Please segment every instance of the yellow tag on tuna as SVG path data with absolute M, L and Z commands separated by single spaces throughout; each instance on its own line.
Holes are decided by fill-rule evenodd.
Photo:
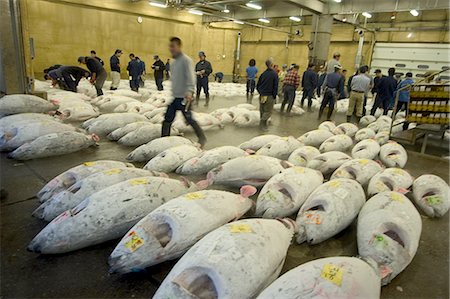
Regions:
M 363 159 L 359 160 L 359 163 L 362 165 L 368 164 L 369 162 L 369 160 L 367 159 Z
M 330 186 L 335 187 L 339 187 L 340 186 L 340 182 L 338 181 L 330 181 L 329 184 Z
M 328 280 L 333 283 L 339 286 L 341 286 L 344 273 L 343 269 L 335 265 L 331 264 L 325 264 L 322 270 L 321 275 L 322 278 Z
M 137 235 L 135 231 L 133 231 L 129 233 L 128 236 L 130 239 L 125 243 L 125 247 L 127 247 L 132 252 L 136 251 L 139 247 L 141 247 L 144 243 L 143 239 L 142 239 Z
M 122 170 L 118 168 L 113 168 L 115 169 L 106 170 L 104 173 L 107 175 L 111 175 L 118 174 L 122 172 Z
M 145 178 L 136 178 L 138 179 L 133 179 L 129 181 L 130 184 L 134 186 L 138 185 L 147 184 L 148 184 L 149 180 Z
M 204 197 L 204 195 L 202 193 L 198 192 L 195 192 L 187 194 L 184 196 L 187 200 L 196 200 L 203 199 Z
M 399 194 L 395 192 L 391 192 L 391 196 L 390 196 L 392 200 L 396 201 L 403 202 L 403 197 Z
M 235 233 L 251 233 L 252 231 L 251 226 L 247 224 L 232 224 L 228 227 L 230 228 L 230 232 Z
M 302 167 L 295 167 L 295 171 L 298 173 L 305 173 L 305 169 Z
M 96 164 L 96 162 L 84 162 L 83 165 L 89 167 L 90 167 Z

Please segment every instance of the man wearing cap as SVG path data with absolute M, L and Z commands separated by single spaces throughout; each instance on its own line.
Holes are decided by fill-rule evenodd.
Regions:
M 257 83 L 256 89 L 260 95 L 260 129 L 264 131 L 268 131 L 268 121 L 272 114 L 274 104 L 277 96 L 278 90 L 278 86 L 279 82 L 277 72 L 272 68 L 274 67 L 272 59 L 267 59 L 265 62 L 267 69 L 261 74 Z
M 295 99 L 296 93 L 296 91 L 299 86 L 300 82 L 300 78 L 298 73 L 299 67 L 298 65 L 295 65 L 293 69 L 288 72 L 284 78 L 283 82 L 284 86 L 283 88 L 284 90 L 284 98 L 281 107 L 280 112 L 283 113 L 285 105 L 287 104 L 288 106 L 286 111 L 288 115 L 289 115 L 292 109 Z
M 335 66 L 338 65 L 340 66 L 341 65 L 339 61 L 341 57 L 341 55 L 339 52 L 335 52 L 333 55 L 333 58 L 327 62 L 326 71 L 327 74 L 336 72 L 335 71 Z
M 130 86 L 131 90 L 138 92 L 139 88 L 139 82 L 141 74 L 141 66 L 139 62 L 133 53 L 132 52 L 129 56 L 130 60 L 127 67 L 127 70 L 129 74 L 129 78 Z
M 90 53 L 91 57 L 97 59 L 102 65 L 103 67 L 104 65 L 104 64 L 103 60 L 99 57 L 97 55 L 95 50 L 91 50 Z
M 209 85 L 208 76 L 213 72 L 212 67 L 210 62 L 206 60 L 206 56 L 204 52 L 200 51 L 198 55 L 199 55 L 199 62 L 196 64 L 195 69 L 196 74 L 197 78 L 196 101 L 197 105 L 198 105 L 201 91 L 202 87 L 205 94 L 206 98 L 205 108 L 209 103 Z
M 350 93 L 348 110 L 347 111 L 347 122 L 351 122 L 352 116 L 356 108 L 356 123 L 359 123 L 360 118 L 362 117 L 364 101 L 364 98 L 370 89 L 371 85 L 371 81 L 369 77 L 365 76 L 368 69 L 365 65 L 359 68 L 359 74 L 353 77 L 350 86 L 351 91 Z
M 410 98 L 410 88 L 414 83 L 413 79 L 412 78 L 413 74 L 411 72 L 407 72 L 405 76 L 405 79 L 401 81 L 398 85 L 397 90 L 404 88 L 403 90 L 399 91 L 398 104 L 397 102 L 396 113 L 397 113 L 404 107 L 406 114 L 408 110 L 408 106 Z M 403 124 L 403 130 L 407 130 L 408 128 L 408 122 L 405 121 Z
M 161 91 L 164 89 L 163 86 L 164 74 L 165 66 L 164 62 L 162 62 L 158 55 L 153 56 L 154 60 L 155 60 L 152 66 L 152 68 L 154 71 L 154 76 L 156 85 L 158 90 Z
M 343 68 L 338 64 L 334 66 L 335 71 L 326 75 L 322 88 L 323 94 L 324 94 L 322 102 L 319 111 L 318 119 L 321 119 L 324 109 L 328 104 L 329 108 L 327 116 L 327 120 L 330 120 L 334 109 L 335 103 L 338 99 L 340 94 L 343 92 L 344 86 L 344 78 L 341 73 L 341 69 Z
M 94 85 L 96 89 L 97 93 L 97 96 L 103 95 L 102 89 L 105 81 L 107 78 L 107 74 L 105 70 L 101 64 L 97 59 L 90 57 L 84 56 L 82 56 L 78 58 L 78 62 L 86 65 L 91 74 L 91 76 L 90 83 Z
M 383 115 L 387 115 L 389 109 L 389 105 L 390 101 L 394 98 L 394 94 L 397 87 L 398 81 L 394 78 L 395 72 L 395 68 L 389 68 L 388 72 L 388 76 L 380 78 L 379 82 L 378 82 L 376 91 L 378 92 L 376 97 L 370 113 L 371 115 L 375 115 L 377 108 L 382 107 L 383 109 Z
M 316 72 L 314 72 L 314 64 L 309 62 L 307 70 L 303 73 L 302 82 L 303 92 L 301 102 L 301 106 L 303 107 L 305 99 L 307 98 L 308 100 L 308 112 L 312 111 L 311 106 L 312 108 L 312 99 L 314 92 L 314 91 L 317 87 L 318 80 L 318 76 Z
M 111 76 L 111 80 L 112 80 L 110 89 L 115 91 L 118 87 L 120 82 L 120 61 L 119 59 L 123 52 L 119 49 L 116 49 L 114 55 L 111 56 L 110 60 Z

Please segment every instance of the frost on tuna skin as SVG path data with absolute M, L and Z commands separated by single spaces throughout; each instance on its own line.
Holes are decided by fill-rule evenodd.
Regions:
M 333 136 L 334 136 L 334 134 L 330 132 L 332 131 L 321 129 L 316 129 L 318 130 L 313 130 L 306 133 L 299 137 L 298 140 L 304 144 L 309 146 L 318 147 L 327 139 Z
M 320 186 L 311 193 L 301 208 L 297 216 L 296 222 L 299 229 L 297 240 L 299 244 L 306 241 L 311 244 L 317 244 L 324 241 L 340 232 L 353 222 L 366 200 L 364 191 L 360 184 L 354 180 L 342 178 L 332 180 Z
M 197 190 L 195 184 L 184 181 L 158 177 L 139 177 L 110 186 L 90 196 L 74 208 L 63 213 L 51 222 L 32 240 L 27 249 L 38 253 L 49 254 L 65 253 L 121 237 L 134 225 L 146 215 L 164 203 L 180 195 Z
M 333 173 L 330 179 L 343 178 L 347 178 L 355 180 L 359 182 L 363 186 L 367 186 L 367 185 L 372 177 L 383 170 L 383 167 L 378 163 L 372 160 L 366 159 L 355 159 L 344 163 Z
M 43 113 L 57 110 L 58 106 L 49 101 L 43 99 L 34 95 L 20 94 L 15 94 L 13 95 L 9 95 L 3 96 L 0 100 L 0 114 L 6 115 L 10 114 L 27 113 L 31 112 L 34 113 Z
M 273 140 L 281 138 L 280 136 L 274 135 L 261 135 L 256 137 L 255 137 L 239 145 L 240 148 L 244 150 L 249 150 L 256 151 Z
M 148 161 L 165 150 L 176 146 L 183 145 L 195 145 L 188 139 L 183 137 L 177 136 L 165 136 L 167 137 L 162 137 L 155 139 L 151 141 L 146 144 L 140 146 L 133 151 L 127 156 L 127 160 L 139 162 L 144 162 Z
M 306 167 L 308 162 L 312 159 L 319 155 L 320 155 L 320 151 L 316 148 L 312 146 L 303 146 L 299 148 L 292 152 L 288 159 L 288 162 L 296 166 L 299 166 Z
M 405 193 L 412 184 L 413 180 L 412 176 L 404 170 L 399 168 L 388 168 L 378 173 L 370 179 L 367 189 L 368 196 L 371 196 L 381 192 L 388 191 L 397 191 Z
M 196 147 L 192 145 L 180 145 L 166 150 L 162 152 L 150 160 L 144 167 L 144 169 L 169 173 L 174 171 L 185 162 L 201 153 L 201 150 Z
M 396 167 L 403 168 L 406 164 L 408 156 L 406 151 L 403 146 L 395 142 L 389 142 L 381 146 L 380 153 L 379 152 L 380 159 L 383 163 L 385 165 L 388 167 Z
M 413 197 L 415 202 L 427 216 L 432 217 L 443 217 L 448 211 L 450 206 L 449 191 L 450 193 L 449 187 L 445 181 L 436 175 L 427 174 L 419 177 L 413 182 Z
M 378 271 L 374 269 L 372 265 L 361 259 L 354 257 L 345 257 L 341 256 L 318 259 L 303 264 L 287 272 L 281 276 L 265 289 L 256 299 L 271 299 L 294 298 L 310 299 L 317 298 L 353 298 L 376 299 L 380 298 L 381 286 Z
M 139 270 L 169 260 L 179 257 L 206 234 L 224 224 L 240 217 L 252 207 L 252 202 L 248 197 L 256 192 L 255 187 L 245 186 L 241 192 L 243 195 L 235 194 L 230 192 L 214 190 L 208 190 L 185 194 L 164 204 L 149 214 L 136 224 L 122 239 L 114 250 L 109 259 L 110 272 L 126 273 Z M 250 192 L 244 192 L 250 188 Z
M 303 145 L 300 141 L 290 135 L 289 137 L 284 137 L 273 140 L 268 143 L 259 149 L 255 154 L 262 155 L 272 157 L 283 160 L 287 160 L 292 152 L 296 149 Z
M 421 233 L 422 225 L 421 217 L 414 206 L 407 197 L 397 192 L 387 191 L 378 194 L 369 199 L 362 209 L 358 217 L 357 234 L 358 251 L 360 256 L 373 259 L 378 265 L 382 280 L 382 285 L 386 285 L 409 265 L 416 253 L 419 243 Z
M 353 140 L 348 136 L 344 134 L 338 134 L 340 135 L 335 135 L 330 137 L 323 142 L 320 146 L 319 148 L 320 152 L 325 153 L 325 152 L 336 151 L 344 152 L 348 150 L 353 144 Z
M 324 153 L 316 156 L 307 163 L 307 167 L 318 170 L 326 177 L 328 176 L 344 163 L 351 160 L 351 157 L 342 152 L 336 151 L 329 151 L 331 152 Z M 341 135 L 344 136 L 346 135 Z
M 294 229 L 290 220 L 248 219 L 229 223 L 209 233 L 184 254 L 164 280 L 153 298 L 157 299 L 164 298 L 234 298 L 253 298 L 278 277 L 284 263 L 287 251 L 291 241 Z
M 353 147 L 352 152 L 352 157 L 356 159 L 360 158 L 365 159 L 375 159 L 379 153 L 380 151 L 380 147 L 379 143 L 375 140 L 371 139 L 367 139 L 359 142 Z

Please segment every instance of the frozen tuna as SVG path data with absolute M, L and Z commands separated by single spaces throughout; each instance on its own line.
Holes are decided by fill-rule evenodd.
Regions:
M 358 128 L 355 124 L 349 123 L 343 123 L 339 125 L 333 130 L 334 135 L 335 134 L 344 134 L 350 137 L 356 136 L 355 135 L 358 130 Z
M 7 95 L 0 98 L 0 114 L 9 115 L 7 114 L 30 113 L 43 113 L 51 111 L 55 111 L 58 109 L 58 105 L 56 105 L 51 102 L 34 95 L 22 94 L 15 94 L 11 95 Z
M 239 145 L 240 148 L 244 150 L 251 150 L 256 151 L 268 143 L 276 139 L 282 138 L 280 136 L 274 135 L 261 135 L 256 137 L 255 137 Z
M 318 129 L 325 130 L 332 132 L 333 132 L 333 131 L 336 127 L 335 123 L 330 121 L 325 121 L 321 123 L 318 127 Z
M 388 168 L 378 173 L 369 181 L 369 183 L 367 191 L 369 196 L 371 196 L 381 192 L 388 191 L 399 191 L 406 194 L 408 188 L 412 185 L 413 179 L 410 174 L 402 169 L 398 168 Z
M 50 181 L 38 192 L 36 196 L 40 199 L 41 202 L 44 202 L 49 199 L 53 196 L 62 191 L 67 189 L 77 182 L 89 176 L 94 173 L 105 170 L 117 167 L 134 167 L 132 164 L 109 160 L 97 160 L 99 161 L 86 162 L 72 168 L 62 173 L 54 178 Z
M 265 218 L 287 217 L 297 212 L 310 194 L 323 183 L 323 176 L 319 171 L 302 167 L 293 167 L 284 170 L 280 173 L 272 177 L 264 186 L 258 196 L 255 215 Z
M 450 206 L 449 191 L 449 187 L 447 183 L 442 179 L 435 175 L 427 174 L 419 177 L 413 182 L 413 197 L 415 202 L 427 216 L 432 217 L 441 217 L 445 215 L 448 211 Z
M 263 299 L 300 298 L 304 299 L 323 298 L 350 298 L 379 299 L 381 290 L 380 279 L 378 272 L 372 265 L 361 259 L 354 257 L 348 257 L 340 256 L 318 259 L 305 263 L 289 271 L 281 276 L 260 294 L 256 299 Z
M 316 148 L 312 146 L 303 146 L 293 151 L 295 152 L 292 152 L 288 159 L 288 162 L 296 166 L 306 166 L 308 162 L 318 155 L 320 155 L 320 151 Z
M 367 139 L 359 142 L 353 147 L 352 152 L 352 156 L 353 158 L 374 159 L 376 158 L 380 150 L 380 146 L 378 142 L 376 140 L 372 139 Z
M 298 138 L 299 141 L 306 145 L 317 147 L 318 147 L 327 139 L 333 136 L 334 136 L 334 134 L 327 130 L 318 129 L 316 130 L 310 131 L 304 134 Z
M 37 113 L 22 113 L 18 114 L 10 115 L 0 118 L 0 131 L 3 132 L 19 127 L 24 124 L 33 122 L 44 121 L 58 121 L 59 119 L 54 117 L 47 114 Z
M 367 139 L 375 138 L 376 133 L 371 129 L 369 128 L 364 128 L 357 131 L 354 138 L 356 142 L 358 142 Z
M 161 128 L 162 128 L 161 124 L 147 124 L 149 125 L 142 126 L 133 131 L 128 133 L 124 136 L 119 139 L 117 143 L 127 146 L 139 146 L 147 143 L 157 138 L 161 137 Z M 178 130 L 177 132 L 173 127 L 170 134 L 178 134 Z
M 380 145 L 384 145 L 385 144 L 389 141 L 390 135 L 389 131 L 380 131 L 375 135 L 375 139 Z
M 341 152 L 336 151 L 333 151 L 322 154 L 316 156 L 307 163 L 307 167 L 318 170 L 325 176 L 328 176 L 344 163 L 351 160 L 351 157 Z
M 255 193 L 256 189 L 251 186 L 243 186 L 241 190 L 241 195 L 224 191 L 208 190 L 185 194 L 170 201 L 157 208 L 138 222 L 122 239 L 116 247 L 109 258 L 110 272 L 124 273 L 143 269 L 156 264 L 179 257 L 183 254 L 206 234 L 223 225 L 244 215 L 252 207 L 252 202 L 248 197 Z
M 371 115 L 368 115 L 364 116 L 360 119 L 359 124 L 360 127 L 366 127 L 370 124 L 376 121 L 376 117 Z
M 347 135 L 343 134 L 339 134 L 331 137 L 327 139 L 320 145 L 319 150 L 323 153 L 333 151 L 339 151 L 344 152 L 351 148 L 353 144 L 352 138 Z
M 377 263 L 380 270 L 382 285 L 386 285 L 402 271 L 406 268 L 416 254 L 419 243 L 421 233 L 422 225 L 421 217 L 412 203 L 402 194 L 396 192 L 387 191 L 378 194 L 369 199 L 362 209 L 358 217 L 357 234 L 358 251 L 360 256 L 373 259 Z
M 84 126 L 88 125 L 87 126 L 89 133 L 94 133 L 98 135 L 106 135 L 119 128 L 123 127 L 128 124 L 140 121 L 146 121 L 147 119 L 146 117 L 137 113 L 112 113 L 110 114 L 105 114 L 101 115 L 97 118 L 84 123 Z
M 358 214 L 366 200 L 364 191 L 360 184 L 356 181 L 350 179 L 342 178 L 332 180 L 320 186 L 314 190 L 300 209 L 296 221 L 298 228 L 297 243 L 307 242 L 310 244 L 317 244 L 326 240 L 340 232 L 351 224 Z
M 233 159 L 238 157 L 245 156 L 246 152 L 238 147 L 230 146 L 222 146 L 200 153 L 199 155 L 188 160 L 176 169 L 176 173 L 184 175 L 195 175 L 204 174 L 226 162 Z
M 372 160 L 366 159 L 355 159 L 344 163 L 338 168 L 336 170 L 332 175 L 330 179 L 342 178 L 346 178 L 355 180 L 361 184 L 362 186 L 366 186 L 369 182 L 372 177 L 383 170 L 382 166 L 378 163 Z
M 276 158 L 283 160 L 287 160 L 292 152 L 296 149 L 303 145 L 302 143 L 295 138 L 291 136 L 287 137 L 278 138 L 268 143 L 259 149 L 255 154 L 268 156 Z
M 188 298 L 253 298 L 278 277 L 284 263 L 285 257 L 293 235 L 292 223 L 287 220 L 257 219 L 249 219 L 229 223 L 209 233 L 193 246 L 177 263 L 164 280 L 153 298 L 177 298 L 181 299 Z
M 116 141 L 118 140 L 127 134 L 138 129 L 138 128 L 151 124 L 149 121 L 138 121 L 140 122 L 135 122 L 128 124 L 123 127 L 117 129 L 108 134 L 107 139 Z
M 395 142 L 389 142 L 381 146 L 379 155 L 380 159 L 383 163 L 385 165 L 388 167 L 396 167 L 403 168 L 406 164 L 408 156 L 406 151 L 403 146 Z
M 127 156 L 127 160 L 138 162 L 144 162 L 148 161 L 153 158 L 157 155 L 165 150 L 176 146 L 183 145 L 195 145 L 188 139 L 183 137 L 177 136 L 165 136 L 167 137 L 162 137 L 155 139 L 151 141 L 146 144 L 140 146 L 133 151 Z
M 174 147 L 170 148 L 162 152 L 150 160 L 144 167 L 144 169 L 155 171 L 164 172 L 168 173 L 173 172 L 180 166 L 191 158 L 195 157 L 201 153 L 201 151 L 198 147 L 191 145 L 181 145 Z
M 158 177 L 141 177 L 125 181 L 106 188 L 87 198 L 74 208 L 61 214 L 51 222 L 32 240 L 27 249 L 34 252 L 46 254 L 55 254 L 68 252 L 104 242 L 121 237 L 143 217 L 164 203 L 178 196 L 197 190 L 196 186 L 190 182 Z

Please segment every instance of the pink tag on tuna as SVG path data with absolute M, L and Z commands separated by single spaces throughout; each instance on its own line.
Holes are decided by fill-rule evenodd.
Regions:
M 405 194 L 409 192 L 410 191 L 404 188 L 398 188 L 394 191 L 401 193 L 401 194 Z

